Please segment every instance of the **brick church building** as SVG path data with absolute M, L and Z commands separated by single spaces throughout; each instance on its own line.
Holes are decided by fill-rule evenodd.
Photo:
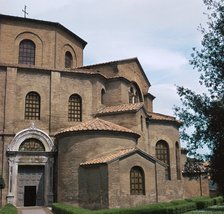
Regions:
M 90 65 L 83 65 L 83 51 L 87 43 L 82 39 L 59 23 L 4 15 L 0 15 L 0 163 L 0 172 L 6 184 L 5 188 L 1 190 L 1 198 L 2 204 L 11 203 L 17 206 L 46 206 L 58 201 L 89 208 L 129 207 L 147 203 L 153 203 L 188 197 L 192 195 L 203 195 L 208 194 L 206 182 L 188 181 L 182 176 L 182 169 L 184 157 L 181 153 L 179 130 L 181 123 L 171 116 L 153 112 L 153 101 L 155 97 L 150 92 L 150 83 L 146 76 L 140 63 L 137 58 L 133 58 Z

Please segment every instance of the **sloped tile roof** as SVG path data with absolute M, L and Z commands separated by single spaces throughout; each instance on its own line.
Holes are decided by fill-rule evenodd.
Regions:
M 142 107 L 143 107 L 144 103 L 140 102 L 140 103 L 129 104 L 128 102 L 128 104 L 124 104 L 115 106 L 108 106 L 101 109 L 97 112 L 97 115 L 105 114 L 116 113 L 124 112 L 137 111 Z
M 136 150 L 135 148 L 131 148 L 127 149 L 124 149 L 116 151 L 100 157 L 98 158 L 93 159 L 79 164 L 82 166 L 89 165 L 93 165 L 98 164 L 107 163 L 111 161 L 119 158 L 127 154 Z
M 180 125 L 182 124 L 182 122 L 177 120 L 176 119 L 175 117 L 162 114 L 158 113 L 150 112 L 148 114 L 150 118 L 149 118 L 150 120 L 165 121 L 169 121 L 173 122 L 171 121 L 175 122 Z
M 80 166 L 87 166 L 101 164 L 109 163 L 113 161 L 117 160 L 126 156 L 130 154 L 130 155 L 136 152 L 140 154 L 147 159 L 155 163 L 156 162 L 161 165 L 166 166 L 168 165 L 158 159 L 137 148 L 126 148 L 128 149 L 123 149 L 115 151 L 112 152 L 107 154 L 103 155 L 100 157 L 85 161 L 86 162 L 80 163 Z
M 134 134 L 138 136 L 139 138 L 139 135 L 130 129 L 120 126 L 111 122 L 107 121 L 97 118 L 95 119 L 84 122 L 81 123 L 75 126 L 64 129 L 57 134 L 59 134 L 69 132 L 89 131 L 108 131 L 121 132 Z
M 174 121 L 177 119 L 174 117 L 170 116 L 158 113 L 150 112 L 149 114 L 151 117 L 151 119 L 160 120 L 169 120 L 170 122 L 170 120 Z

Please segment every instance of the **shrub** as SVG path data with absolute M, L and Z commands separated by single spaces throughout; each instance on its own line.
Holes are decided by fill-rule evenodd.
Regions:
M 82 208 L 72 206 L 72 205 L 60 203 L 54 203 L 52 206 L 52 210 L 54 214 L 82 214 L 87 213 L 90 211 Z
M 71 205 L 66 204 L 58 203 L 53 204 L 52 209 L 52 211 L 56 214 L 178 214 L 190 211 L 197 209 L 203 209 L 214 204 L 221 203 L 222 203 L 223 199 L 222 197 L 218 197 L 212 198 L 205 196 L 203 197 L 195 197 L 190 199 L 182 200 L 177 200 L 169 202 L 160 203 L 154 204 L 150 204 L 142 206 L 131 208 L 109 209 L 97 210 L 93 211 L 86 209 L 74 207 Z
M 223 197 L 222 196 L 219 196 L 212 198 L 214 201 L 214 205 L 219 205 L 223 203 Z
M 17 210 L 16 207 L 11 204 L 9 204 L 5 205 L 0 211 L 0 214 L 17 214 Z
M 210 206 L 217 204 L 221 204 L 223 202 L 223 198 L 219 196 L 220 197 L 211 198 L 207 196 L 203 196 L 201 197 L 194 197 L 190 199 L 187 199 L 187 201 L 191 201 L 195 203 L 196 203 L 197 209 L 204 209 Z

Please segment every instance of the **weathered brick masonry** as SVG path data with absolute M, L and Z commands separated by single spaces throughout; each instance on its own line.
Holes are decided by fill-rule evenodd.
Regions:
M 50 205 L 54 201 L 65 202 L 93 209 L 99 208 L 128 207 L 148 203 L 153 203 L 188 197 L 192 195 L 208 195 L 208 187 L 205 180 L 200 187 L 200 181 L 189 181 L 183 178 L 181 174 L 184 162 L 184 155 L 181 159 L 181 148 L 179 136 L 179 129 L 181 123 L 173 117 L 153 112 L 153 101 L 155 97 L 150 92 L 150 84 L 137 58 L 133 58 L 85 66 L 83 64 L 83 50 L 87 43 L 68 29 L 58 23 L 23 18 L 4 15 L 0 15 L 0 162 L 0 173 L 4 178 L 6 186 L 2 191 L 1 198 L 2 204 L 11 203 L 17 206 Z

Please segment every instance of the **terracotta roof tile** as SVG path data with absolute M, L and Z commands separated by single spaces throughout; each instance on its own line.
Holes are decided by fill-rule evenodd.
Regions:
M 75 126 L 64 129 L 57 134 L 59 134 L 69 132 L 87 131 L 111 131 L 120 132 L 131 133 L 139 136 L 139 135 L 130 129 L 120 126 L 111 122 L 107 121 L 97 118 L 92 120 L 84 122 L 83 122 Z
M 170 116 L 158 113 L 150 112 L 149 114 L 151 117 L 151 119 L 160 120 L 176 120 L 175 117 Z
M 105 114 L 116 113 L 122 112 L 137 111 L 145 104 L 141 102 L 139 103 L 129 104 L 125 104 L 114 106 L 108 106 L 101 109 L 97 112 L 97 115 Z
M 162 114 L 158 113 L 151 112 L 147 114 L 150 116 L 150 120 L 167 121 L 172 121 L 180 124 L 183 122 L 176 120 L 176 119 L 175 117 Z
M 101 157 L 86 161 L 87 162 L 80 163 L 81 166 L 88 165 L 93 165 L 98 164 L 107 163 L 111 161 L 119 158 L 127 154 L 136 150 L 135 148 L 130 148 L 128 149 L 124 149 L 113 152 Z

